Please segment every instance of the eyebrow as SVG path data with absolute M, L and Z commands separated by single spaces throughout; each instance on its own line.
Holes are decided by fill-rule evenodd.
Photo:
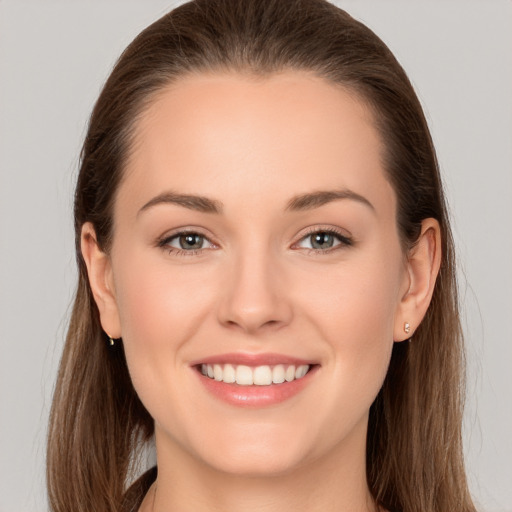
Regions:
M 376 211 L 374 207 L 368 199 L 348 189 L 335 190 L 316 191 L 295 196 L 288 201 L 285 211 L 305 211 L 313 209 L 337 200 L 347 199 L 356 201 L 368 207 L 373 211 Z M 203 196 L 188 194 L 181 194 L 169 191 L 156 196 L 142 206 L 137 215 L 148 209 L 161 204 L 175 204 L 190 209 L 206 213 L 221 214 L 223 210 L 223 205 L 220 201 Z
M 222 202 L 216 200 L 210 199 L 206 197 L 188 194 L 180 194 L 170 191 L 158 195 L 142 206 L 137 215 L 150 208 L 160 204 L 175 204 L 190 209 L 206 213 L 222 214 Z
M 348 189 L 342 189 L 340 190 L 336 190 L 318 191 L 304 194 L 293 197 L 288 203 L 285 210 L 288 211 L 303 211 L 316 208 L 336 200 L 342 200 L 347 199 L 356 201 L 368 207 L 375 212 L 375 208 L 369 200 L 359 194 Z

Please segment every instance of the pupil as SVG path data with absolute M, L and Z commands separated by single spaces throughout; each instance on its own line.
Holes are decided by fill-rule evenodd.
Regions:
M 188 234 L 180 236 L 180 246 L 184 249 L 200 249 L 202 245 L 202 237 L 197 234 Z
M 316 249 L 320 249 L 329 248 L 333 246 L 333 237 L 331 234 L 322 232 L 312 235 L 312 247 Z

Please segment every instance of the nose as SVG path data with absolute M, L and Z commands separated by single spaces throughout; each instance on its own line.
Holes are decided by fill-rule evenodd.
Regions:
M 276 330 L 290 323 L 293 315 L 292 305 L 286 294 L 286 285 L 283 272 L 270 254 L 260 251 L 258 253 L 246 254 L 236 258 L 227 273 L 227 279 L 223 285 L 224 291 L 222 298 L 218 306 L 218 319 L 221 324 L 232 329 L 237 329 L 246 333 L 255 334 L 272 330 Z

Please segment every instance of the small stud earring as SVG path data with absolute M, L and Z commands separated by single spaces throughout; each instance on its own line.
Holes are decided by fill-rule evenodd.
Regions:
M 116 342 L 116 340 L 109 335 L 109 334 L 105 332 L 106 335 L 108 339 L 108 343 L 109 347 L 114 347 Z
M 410 324 L 406 322 L 405 324 L 404 322 L 404 330 L 406 334 L 409 334 L 410 332 Z

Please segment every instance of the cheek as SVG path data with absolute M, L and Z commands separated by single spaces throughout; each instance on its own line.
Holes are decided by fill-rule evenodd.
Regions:
M 328 363 L 333 368 L 333 386 L 340 391 L 333 396 L 340 406 L 358 410 L 361 414 L 371 405 L 383 382 L 387 372 L 393 344 L 394 321 L 399 302 L 399 286 L 401 274 L 398 257 L 385 260 L 375 258 L 364 261 L 359 260 L 357 265 L 334 268 L 323 278 L 309 274 L 308 294 L 302 293 L 304 300 L 302 309 L 319 330 L 322 338 L 328 341 L 329 347 Z M 322 290 L 317 286 L 319 282 L 328 283 Z
M 206 287 L 205 282 L 214 285 L 201 271 L 193 272 L 172 268 L 164 258 L 151 256 L 144 252 L 132 251 L 128 257 L 118 261 L 115 278 L 124 349 L 128 368 L 133 385 L 140 399 L 157 424 L 165 424 L 167 430 L 186 438 L 187 430 L 176 418 L 187 418 L 187 408 L 193 398 L 181 385 L 189 377 L 183 364 L 183 356 L 189 340 L 194 338 L 204 321 L 204 317 L 210 309 L 212 287 Z
M 297 297 L 302 297 L 303 310 L 311 315 L 317 315 L 317 324 L 327 330 L 326 336 L 331 339 L 344 339 L 348 337 L 364 344 L 364 340 L 371 342 L 377 337 L 384 340 L 392 339 L 395 314 L 399 304 L 399 293 L 400 271 L 395 258 L 388 266 L 386 261 L 359 261 L 353 265 L 342 265 L 325 269 L 320 268 L 318 273 L 309 272 L 303 276 L 301 289 L 293 292 Z
M 203 322 L 204 315 L 211 309 L 206 306 L 212 302 L 212 292 L 216 285 L 199 270 L 195 272 L 185 271 L 170 266 L 164 258 L 149 256 L 143 250 L 139 254 L 133 250 L 128 257 L 119 260 L 116 267 L 115 282 L 117 302 L 119 310 L 124 348 L 129 369 L 134 385 L 144 402 L 152 399 L 147 394 L 156 395 L 161 392 L 165 392 L 164 385 L 168 380 L 170 374 L 182 371 L 180 364 L 181 348 L 193 337 Z
M 137 252 L 133 251 L 130 257 L 119 261 L 116 267 L 117 271 L 115 275 L 116 293 L 123 333 L 123 337 L 138 343 L 145 341 L 146 345 L 159 341 L 169 343 L 197 325 L 196 317 L 200 314 L 202 304 L 211 300 L 211 294 L 215 285 L 212 281 L 210 273 L 198 266 L 192 271 L 170 264 L 160 255 L 149 255 L 144 251 Z M 170 333 L 175 333 L 170 340 Z

